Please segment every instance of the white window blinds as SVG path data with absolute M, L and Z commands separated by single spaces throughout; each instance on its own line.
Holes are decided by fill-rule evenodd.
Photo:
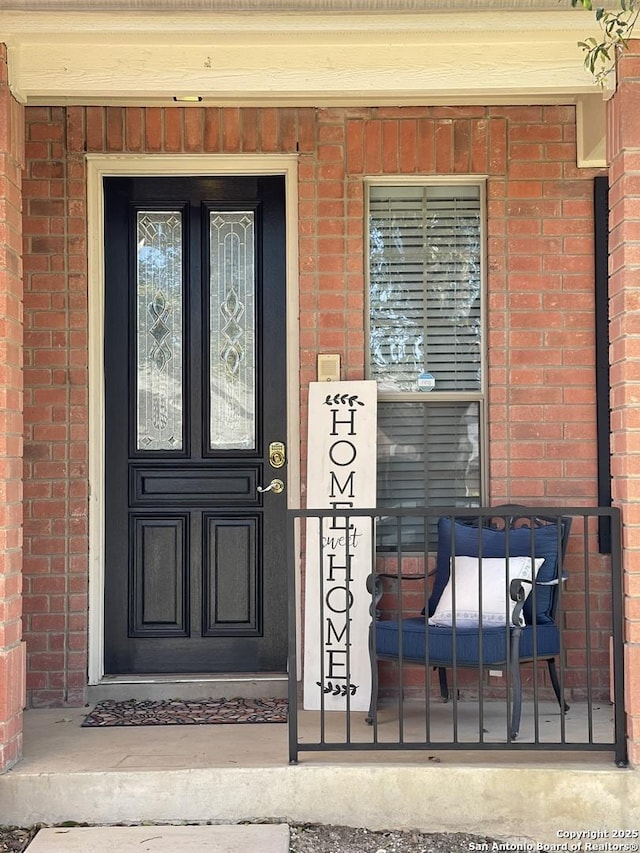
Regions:
M 369 188 L 369 377 L 378 381 L 378 505 L 400 507 L 478 505 L 481 491 L 482 363 L 482 331 L 483 232 L 482 187 L 478 184 L 372 184 Z M 422 526 L 405 523 L 403 529 L 410 540 L 403 543 L 419 546 L 423 538 Z
M 424 372 L 432 373 L 437 391 L 478 391 L 480 387 L 480 297 L 481 291 L 480 186 L 373 186 L 370 190 L 370 308 L 371 378 L 378 379 L 380 391 L 418 391 L 418 377 Z
M 452 506 L 462 503 L 466 505 L 476 503 L 480 490 L 479 403 L 449 402 L 433 403 L 381 402 L 378 407 L 378 501 L 383 506 L 417 507 L 424 506 Z

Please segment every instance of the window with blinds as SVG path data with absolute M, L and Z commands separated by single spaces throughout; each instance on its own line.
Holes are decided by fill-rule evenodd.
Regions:
M 369 377 L 378 381 L 378 505 L 399 507 L 477 505 L 480 500 L 482 478 L 481 470 L 483 383 L 483 187 L 480 183 L 376 184 L 369 185 Z M 417 528 L 403 544 L 420 545 L 425 535 Z

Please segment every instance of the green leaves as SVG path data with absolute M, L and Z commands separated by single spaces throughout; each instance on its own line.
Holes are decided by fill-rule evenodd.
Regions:
M 591 37 L 577 43 L 585 55 L 583 64 L 601 86 L 614 69 L 618 52 L 626 48 L 640 13 L 640 0 L 619 0 L 620 9 L 616 11 L 598 7 L 595 11 L 595 17 L 602 31 L 602 39 Z M 572 7 L 581 7 L 588 10 L 593 10 L 592 0 L 570 0 Z
M 606 45 L 598 42 L 592 37 L 578 43 L 578 45 L 585 53 L 584 65 L 597 79 L 604 69 L 598 69 L 598 66 L 607 66 L 611 60 L 610 48 Z

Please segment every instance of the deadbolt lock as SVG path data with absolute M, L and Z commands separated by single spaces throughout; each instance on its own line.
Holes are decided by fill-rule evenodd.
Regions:
M 277 469 L 283 467 L 286 460 L 284 443 L 276 441 L 269 444 L 269 461 L 272 467 Z

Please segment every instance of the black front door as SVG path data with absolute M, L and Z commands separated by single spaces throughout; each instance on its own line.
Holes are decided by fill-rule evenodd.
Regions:
M 276 478 L 286 482 L 285 467 L 271 443 L 285 441 L 285 234 L 284 179 L 278 176 L 105 178 L 105 369 L 106 401 L 105 672 L 109 674 L 285 671 L 286 665 L 286 601 L 285 524 L 286 492 L 258 491 Z

